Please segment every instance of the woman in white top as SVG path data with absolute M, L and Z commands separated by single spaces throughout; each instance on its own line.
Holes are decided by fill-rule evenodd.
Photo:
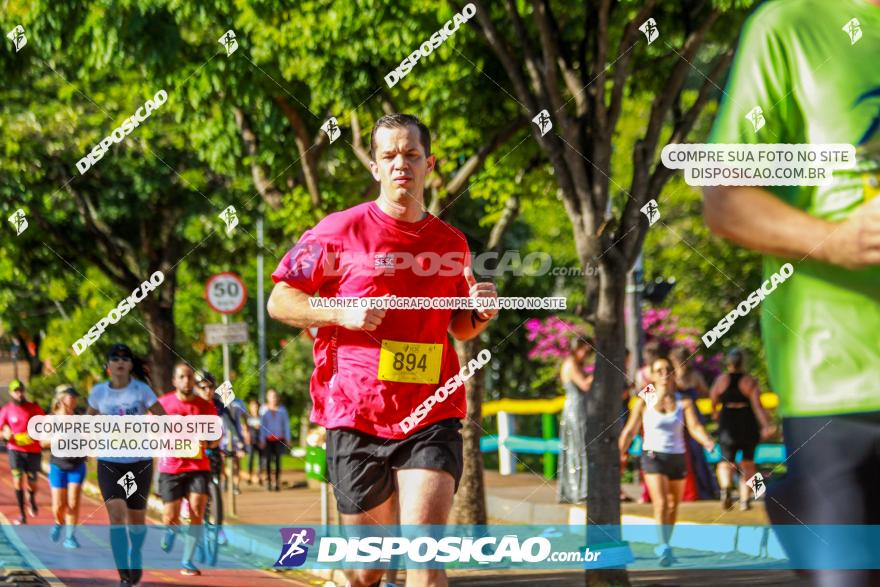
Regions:
M 677 515 L 677 508 L 682 496 L 687 469 L 684 431 L 686 426 L 689 434 L 710 452 L 716 445 L 699 421 L 693 401 L 677 392 L 674 368 L 667 357 L 659 357 L 651 363 L 651 378 L 653 382 L 653 389 L 649 386 L 634 407 L 619 440 L 619 448 L 623 459 L 640 425 L 645 426 L 641 462 L 654 509 L 654 516 L 659 528 L 660 544 L 657 550 L 661 566 L 670 566 L 674 560 L 669 544 Z

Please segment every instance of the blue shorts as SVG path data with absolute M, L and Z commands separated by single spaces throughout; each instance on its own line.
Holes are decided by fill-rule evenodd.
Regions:
M 86 463 L 82 463 L 72 470 L 63 470 L 55 464 L 50 464 L 49 476 L 48 477 L 51 488 L 62 489 L 66 488 L 68 484 L 82 484 L 86 474 Z

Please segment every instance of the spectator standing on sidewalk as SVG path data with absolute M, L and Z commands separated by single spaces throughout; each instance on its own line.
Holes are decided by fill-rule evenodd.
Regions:
M 291 436 L 288 413 L 285 407 L 280 404 L 278 392 L 271 388 L 267 393 L 265 409 L 260 418 L 260 446 L 264 459 L 264 468 L 267 478 L 267 487 L 268 491 L 273 491 L 272 476 L 272 468 L 274 463 L 274 472 L 275 478 L 274 491 L 280 491 L 280 471 L 281 455 L 288 450 L 291 440 Z

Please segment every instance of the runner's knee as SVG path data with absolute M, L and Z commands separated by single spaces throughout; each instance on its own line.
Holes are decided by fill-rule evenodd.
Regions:
M 350 571 L 349 580 L 353 587 L 372 587 L 379 584 L 385 572 L 384 569 L 357 569 Z

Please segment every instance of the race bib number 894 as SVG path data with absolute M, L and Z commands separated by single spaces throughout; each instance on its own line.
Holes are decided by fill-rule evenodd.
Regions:
M 383 340 L 381 344 L 378 376 L 378 380 L 412 383 L 439 383 L 443 348 L 443 344 L 418 343 Z

